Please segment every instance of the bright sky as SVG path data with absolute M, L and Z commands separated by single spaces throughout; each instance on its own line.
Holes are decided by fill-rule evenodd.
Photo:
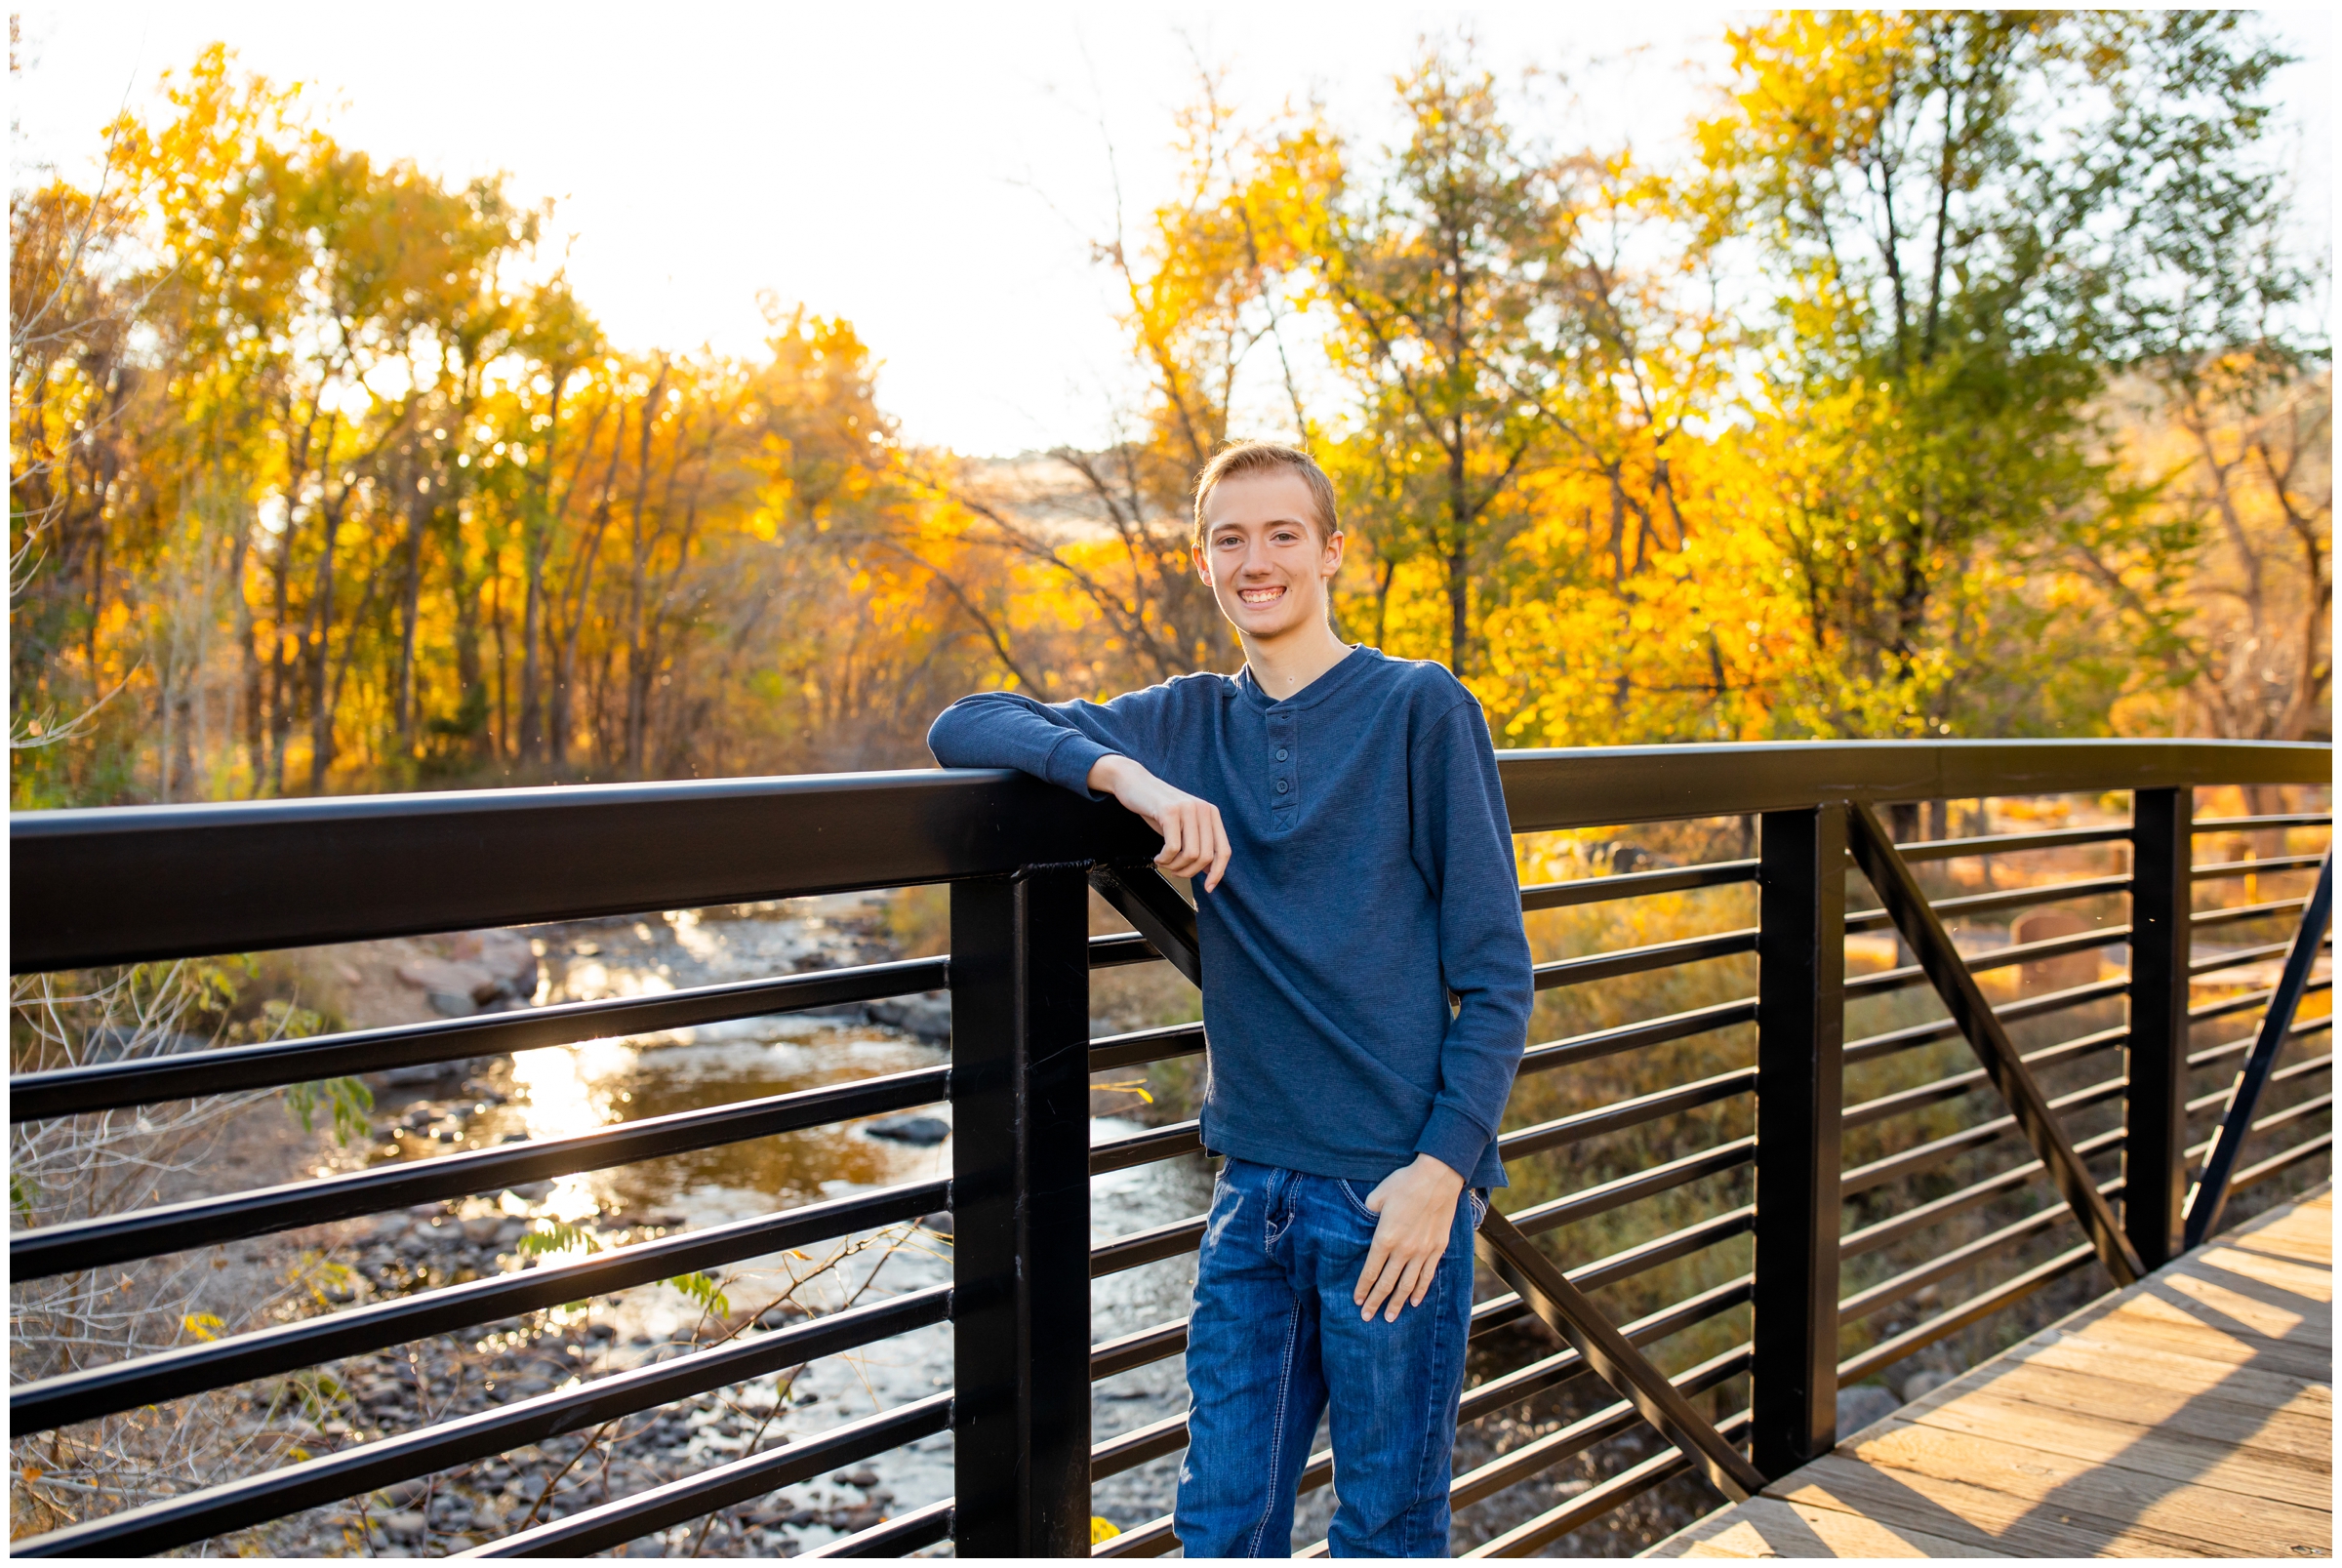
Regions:
M 1196 60 L 1231 70 L 1225 97 L 1249 111 L 1319 96 L 1340 124 L 1380 139 L 1389 123 L 1390 79 L 1426 37 L 1474 33 L 1484 61 L 1508 79 L 1533 67 L 1563 75 L 1544 132 L 1561 143 L 1626 140 L 1664 155 L 1703 101 L 1699 80 L 1720 62 L 1724 8 L 1253 4 L 1236 11 L 1194 7 L 642 5 L 230 3 L 226 0 L 83 0 L 78 6 L 26 5 L 13 160 L 85 172 L 113 112 L 149 102 L 157 77 L 222 38 L 251 69 L 316 88 L 339 140 L 455 178 L 505 169 L 518 196 L 555 198 L 573 284 L 621 345 L 757 349 L 760 290 L 851 319 L 885 363 L 879 393 L 911 439 L 983 455 L 1098 439 L 1127 376 L 1110 278 L 1091 260 L 1090 242 L 1111 235 L 1117 199 L 1133 224 L 1171 191 L 1170 118 L 1193 94 Z M 2269 17 L 2304 62 L 2287 70 L 2280 94 L 2298 126 L 2303 203 L 2320 234 L 2331 225 L 2331 17 L 2322 7 Z

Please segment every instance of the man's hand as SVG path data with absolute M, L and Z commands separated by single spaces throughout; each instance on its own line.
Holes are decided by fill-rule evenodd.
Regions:
M 1376 1232 L 1353 1298 L 1361 1307 L 1361 1320 L 1369 1320 L 1388 1300 L 1387 1321 L 1394 1321 L 1405 1307 L 1422 1305 L 1451 1236 L 1464 1178 L 1433 1155 L 1420 1152 L 1413 1163 L 1387 1177 L 1368 1196 L 1364 1205 L 1379 1216 Z
M 1110 794 L 1162 835 L 1165 844 L 1153 863 L 1166 873 L 1191 878 L 1203 874 L 1206 892 L 1218 887 L 1232 853 L 1229 838 L 1217 806 L 1169 785 L 1128 757 L 1110 754 L 1097 760 L 1086 778 L 1090 789 Z

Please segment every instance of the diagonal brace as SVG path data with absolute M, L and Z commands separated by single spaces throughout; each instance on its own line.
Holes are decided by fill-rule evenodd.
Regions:
M 1484 1257 L 1532 1310 L 1569 1344 L 1595 1373 L 1700 1467 L 1711 1481 L 1733 1502 L 1745 1501 L 1762 1491 L 1765 1479 L 1745 1457 L 1691 1406 L 1686 1398 L 1521 1231 L 1500 1213 L 1489 1211 L 1477 1233 Z
M 2217 1226 L 2229 1193 L 2229 1184 L 2272 1069 L 2293 1021 L 2331 914 L 2332 899 L 2332 851 L 2329 847 L 2281 973 L 2280 982 L 2265 1011 L 2251 1051 L 2237 1079 L 2199 1184 L 2189 1200 L 2185 1218 L 2185 1246 L 2190 1250 L 2200 1247 Z
M 2136 1282 L 2147 1271 L 2008 1036 L 1872 806 L 1857 800 L 1849 804 L 1849 845 L 1857 863 L 1978 1058 L 1983 1068 L 2090 1240 L 2102 1263 L 2120 1286 Z
M 1152 866 L 1095 866 L 1089 872 L 1090 885 L 1126 919 L 1191 984 L 1202 985 L 1195 911 Z

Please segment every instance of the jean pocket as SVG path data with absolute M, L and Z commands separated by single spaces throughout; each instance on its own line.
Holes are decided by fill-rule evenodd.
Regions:
M 1467 1196 L 1471 1204 L 1473 1213 L 1473 1227 L 1475 1232 L 1485 1219 L 1489 1211 L 1490 1203 L 1487 1188 L 1467 1188 Z
M 1350 1179 L 1335 1179 L 1335 1185 L 1339 1189 L 1355 1216 L 1370 1225 L 1379 1225 L 1379 1215 L 1369 1208 Z

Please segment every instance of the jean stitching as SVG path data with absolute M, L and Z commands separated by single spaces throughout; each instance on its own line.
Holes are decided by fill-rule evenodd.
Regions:
M 1298 1343 L 1301 1308 L 1297 1300 L 1289 1309 L 1287 1331 L 1277 1388 L 1269 1467 L 1269 1486 L 1264 1499 L 1264 1507 L 1248 1544 L 1247 1556 L 1260 1556 L 1267 1527 L 1274 1511 L 1281 1488 L 1279 1480 L 1285 1430 L 1283 1425 L 1289 1393 L 1294 1353 Z
M 1439 1397 L 1440 1379 L 1429 1378 L 1422 1381 L 1426 1404 L 1422 1415 L 1423 1446 L 1419 1453 L 1413 1497 L 1403 1514 L 1401 1549 L 1409 1556 L 1419 1555 L 1417 1536 L 1427 1522 L 1422 1516 L 1426 1510 L 1431 1476 L 1440 1451 L 1453 1443 L 1452 1435 L 1442 1445 L 1440 1412 L 1431 1401 Z M 1433 1287 L 1423 1306 L 1433 1312 L 1431 1322 L 1443 1325 L 1444 1319 L 1439 1313 L 1450 1285 L 1452 1272 L 1446 1266 L 1449 1260 L 1443 1256 L 1434 1275 Z M 1433 1342 L 1434 1354 L 1441 1346 L 1442 1340 L 1435 1335 Z
M 1379 1216 L 1356 1196 L 1349 1179 L 1336 1178 L 1335 1182 L 1349 1203 L 1359 1216 L 1372 1223 L 1379 1223 Z

